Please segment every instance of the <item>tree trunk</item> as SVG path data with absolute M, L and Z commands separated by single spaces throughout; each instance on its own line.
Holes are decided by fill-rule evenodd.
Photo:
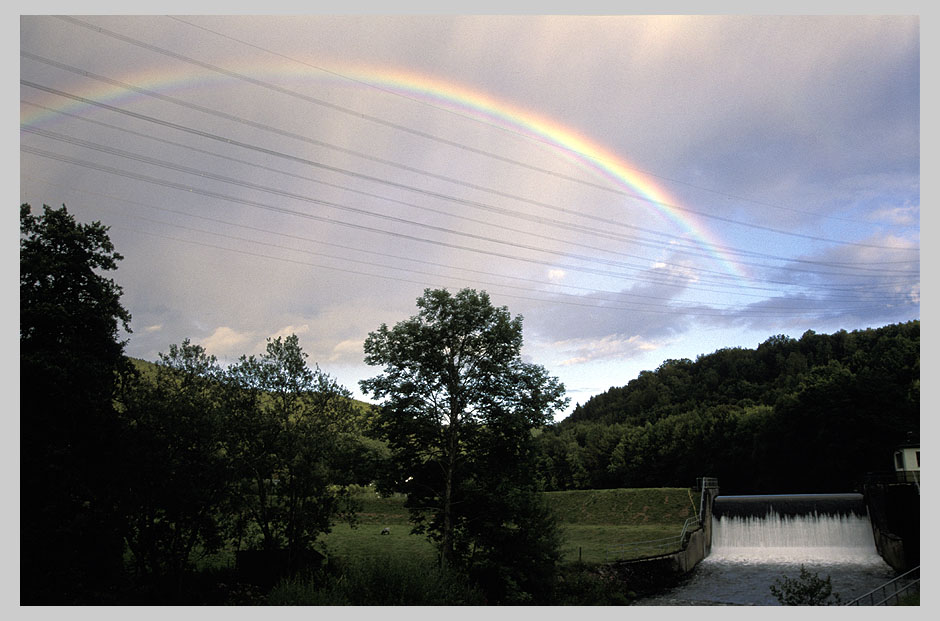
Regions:
M 443 505 L 443 527 L 441 549 L 441 562 L 443 567 L 450 568 L 454 566 L 454 530 L 452 501 L 457 452 L 458 447 L 456 417 L 452 415 L 448 437 L 448 442 L 445 469 L 445 479 Z

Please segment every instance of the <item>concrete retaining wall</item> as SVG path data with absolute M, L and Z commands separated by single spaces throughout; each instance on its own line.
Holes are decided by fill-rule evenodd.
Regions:
M 902 572 L 920 565 L 920 499 L 919 490 L 915 485 L 874 483 L 865 485 L 864 491 L 877 549 L 882 558 L 897 571 Z

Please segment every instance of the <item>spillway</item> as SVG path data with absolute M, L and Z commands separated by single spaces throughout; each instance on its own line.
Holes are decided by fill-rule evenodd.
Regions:
M 742 496 L 717 497 L 713 506 L 711 557 L 753 562 L 763 560 L 787 562 L 876 562 L 881 561 L 875 546 L 874 536 L 863 498 L 860 494 L 816 494 L 810 495 Z
M 803 494 L 799 495 L 719 496 L 713 503 L 711 552 L 678 587 L 656 596 L 638 601 L 638 605 L 780 605 L 769 589 L 780 577 L 798 578 L 801 565 L 821 578 L 830 577 L 833 589 L 845 602 L 861 595 L 894 577 L 895 573 L 878 554 L 864 499 L 860 494 Z

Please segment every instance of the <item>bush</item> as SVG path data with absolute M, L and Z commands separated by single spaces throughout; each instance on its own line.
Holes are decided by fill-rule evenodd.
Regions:
M 842 605 L 840 594 L 832 592 L 831 579 L 829 575 L 824 579 L 819 578 L 818 573 L 811 573 L 801 564 L 800 569 L 800 577 L 796 579 L 791 579 L 784 576 L 780 579 L 775 580 L 775 584 L 770 586 L 771 592 L 782 605 L 795 606 L 818 605 Z
M 588 605 L 617 606 L 630 605 L 636 597 L 636 593 L 626 590 L 626 585 L 614 574 L 606 574 L 589 565 L 580 563 L 575 563 L 562 568 L 555 588 L 553 605 L 561 605 L 584 606 Z
M 269 594 L 268 605 L 369 605 L 374 606 L 421 605 L 449 606 L 460 605 L 481 605 L 485 603 L 482 596 L 466 579 L 412 559 L 381 556 L 347 565 L 333 562 L 324 570 L 303 578 L 282 581 Z

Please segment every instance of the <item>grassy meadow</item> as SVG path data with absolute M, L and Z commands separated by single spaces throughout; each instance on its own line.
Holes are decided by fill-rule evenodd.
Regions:
M 687 488 L 580 490 L 546 493 L 547 500 L 558 516 L 563 535 L 562 562 L 604 563 L 607 548 L 625 543 L 653 540 L 678 536 L 687 517 L 692 517 L 697 509 L 698 497 Z M 365 491 L 357 496 L 363 507 L 358 516 L 358 524 L 355 528 L 344 524 L 335 526 L 332 532 L 320 538 L 329 555 L 353 562 L 366 560 L 379 556 L 434 559 L 436 553 L 432 544 L 423 536 L 412 534 L 402 494 L 380 499 L 374 492 Z M 387 526 L 391 534 L 380 534 Z

